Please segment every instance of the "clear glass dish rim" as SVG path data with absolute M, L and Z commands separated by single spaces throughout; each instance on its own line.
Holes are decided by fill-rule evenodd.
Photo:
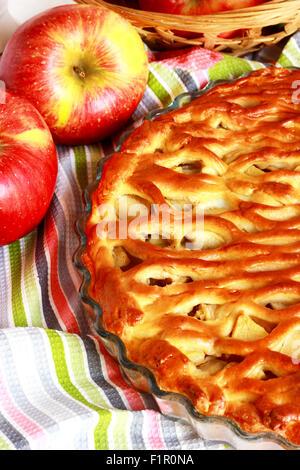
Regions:
M 100 304 L 90 297 L 88 292 L 91 279 L 90 273 L 83 261 L 83 257 L 87 244 L 87 238 L 85 232 L 85 225 L 87 220 L 91 213 L 92 205 L 91 197 L 98 185 L 101 178 L 104 164 L 116 153 L 118 153 L 122 144 L 133 131 L 137 127 L 132 126 L 121 134 L 118 144 L 114 152 L 101 159 L 97 168 L 97 176 L 94 182 L 87 187 L 83 194 L 85 207 L 82 216 L 75 222 L 75 230 L 80 240 L 80 244 L 73 256 L 73 263 L 82 276 L 82 282 L 79 290 L 79 294 L 83 303 L 90 307 L 94 311 L 95 317 L 94 328 L 100 338 L 110 342 L 115 346 L 118 353 L 117 358 L 119 365 L 125 368 L 141 374 L 147 382 L 151 394 L 159 399 L 174 401 L 181 403 L 185 408 L 190 416 L 194 420 L 199 420 L 203 423 L 216 424 L 229 428 L 237 437 L 248 442 L 253 442 L 253 450 L 255 450 L 255 443 L 264 441 L 276 443 L 286 450 L 300 450 L 300 445 L 296 445 L 274 432 L 267 432 L 252 434 L 245 431 L 233 420 L 227 417 L 210 415 L 211 416 L 204 415 L 197 411 L 188 398 L 178 393 L 165 391 L 160 388 L 152 371 L 146 367 L 132 362 L 128 359 L 125 345 L 121 339 L 114 334 L 106 330 L 103 325 L 102 318 L 103 313 Z M 186 92 L 179 95 L 165 108 L 156 109 L 148 113 L 144 118 L 140 120 L 139 125 L 146 120 L 152 120 L 162 115 L 178 109 L 189 103 L 218 85 L 235 83 L 238 79 L 249 76 L 254 70 L 236 78 L 227 80 L 217 80 L 209 82 L 203 89 L 192 92 Z M 210 444 L 216 442 L 231 445 L 231 442 L 209 440 Z M 290 70 L 300 70 L 298 67 L 285 67 Z

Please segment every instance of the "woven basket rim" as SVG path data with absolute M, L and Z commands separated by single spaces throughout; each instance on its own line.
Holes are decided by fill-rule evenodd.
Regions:
M 258 49 L 262 47 L 278 43 L 282 39 L 296 32 L 300 27 L 300 0 L 270 0 L 263 4 L 246 8 L 198 16 L 191 16 L 149 12 L 120 5 L 112 4 L 104 0 L 74 0 L 78 3 L 97 5 L 115 11 L 131 22 L 143 39 L 151 44 L 161 42 L 168 47 L 201 46 L 218 51 L 224 50 L 229 48 L 228 52 L 238 56 Z M 219 36 L 223 31 L 239 30 L 246 31 L 246 35 L 228 38 L 224 38 Z M 284 23 L 282 30 L 265 35 L 263 29 L 267 26 L 275 27 Z M 183 37 L 177 31 L 191 32 L 200 36 L 191 38 Z

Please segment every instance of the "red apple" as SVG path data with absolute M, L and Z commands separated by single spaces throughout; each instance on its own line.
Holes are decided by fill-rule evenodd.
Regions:
M 25 99 L 3 89 L 0 94 L 1 98 L 0 103 L 0 246 L 10 243 L 24 236 L 33 230 L 43 218 L 48 208 L 53 195 L 57 176 L 57 158 L 56 149 L 50 132 L 44 120 L 38 111 Z
M 223 11 L 246 8 L 266 3 L 267 0 L 139 0 L 140 8 L 147 11 L 154 11 L 164 13 L 184 15 L 194 15 L 209 14 Z
M 269 0 L 139 0 L 140 9 L 147 11 L 152 11 L 171 14 L 186 15 L 202 15 L 225 11 L 245 8 L 262 4 L 267 2 Z M 229 31 L 231 32 L 226 32 L 219 35 L 221 37 L 231 37 L 236 31 Z
M 123 126 L 129 119 L 143 95 L 148 77 L 148 59 L 142 40 L 132 25 L 119 15 L 108 9 L 92 5 L 65 5 L 45 11 L 21 25 L 9 41 L 0 62 L 0 77 L 11 90 L 28 98 L 41 113 L 49 127 L 56 142 L 70 145 L 91 143 L 108 136 Z

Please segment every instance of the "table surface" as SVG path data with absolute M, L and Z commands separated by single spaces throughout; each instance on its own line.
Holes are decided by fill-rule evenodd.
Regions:
M 72 0 L 0 0 L 0 53 L 3 52 L 6 42 L 19 25 L 28 19 L 37 14 L 50 8 L 65 4 L 69 4 L 76 3 Z M 5 4 L 7 4 L 6 12 L 5 9 Z

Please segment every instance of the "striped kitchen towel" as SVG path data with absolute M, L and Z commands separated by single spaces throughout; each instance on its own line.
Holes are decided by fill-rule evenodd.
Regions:
M 189 425 L 161 414 L 155 401 L 149 394 L 137 392 L 127 384 L 117 364 L 104 349 L 86 315 L 78 293 L 82 278 L 73 266 L 72 257 L 78 246 L 78 239 L 74 231 L 74 224 L 83 211 L 82 191 L 95 179 L 98 160 L 113 150 L 118 137 L 95 145 L 74 147 L 58 146 L 59 170 L 55 193 L 49 211 L 39 227 L 23 239 L 0 249 L 0 449 L 52 449 L 101 450 L 206 449 L 213 445 L 199 437 Z M 149 79 L 144 96 L 133 116 L 133 120 L 138 120 L 153 109 L 166 106 L 180 93 L 199 89 L 210 80 L 240 76 L 245 72 L 265 66 L 261 53 L 255 57 L 236 58 L 199 48 L 192 48 L 170 53 L 150 54 Z M 300 65 L 300 35 L 292 37 L 275 61 L 278 66 Z

